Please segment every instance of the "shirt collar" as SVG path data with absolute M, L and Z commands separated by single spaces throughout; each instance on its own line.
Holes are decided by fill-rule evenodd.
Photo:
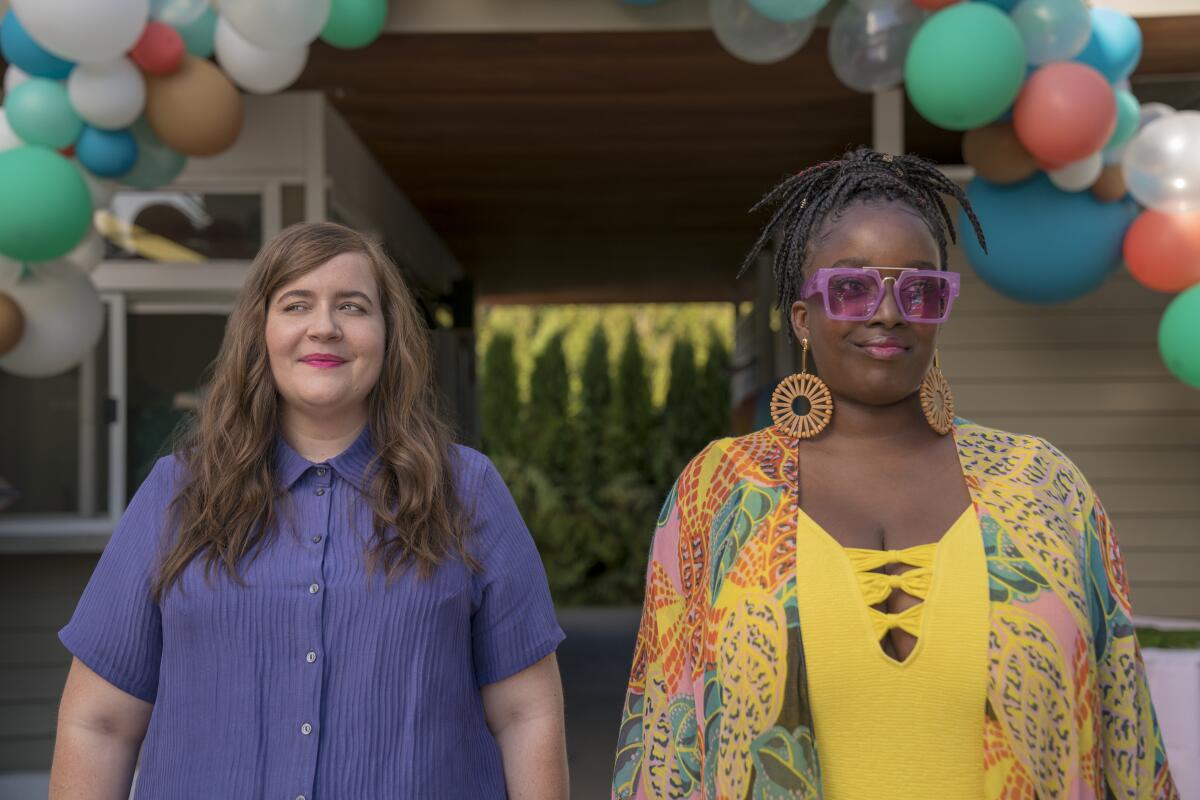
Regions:
M 371 441 L 369 426 L 364 428 L 357 437 L 345 450 L 325 462 L 342 478 L 349 482 L 361 491 L 367 492 L 372 475 L 367 474 L 367 468 L 377 453 Z M 317 465 L 302 456 L 289 445 L 282 436 L 277 436 L 276 443 L 275 461 L 278 478 L 284 490 L 289 490 L 308 470 Z

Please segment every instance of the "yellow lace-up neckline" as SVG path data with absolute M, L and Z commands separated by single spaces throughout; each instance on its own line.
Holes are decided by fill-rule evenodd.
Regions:
M 919 637 L 925 602 L 932 582 L 933 566 L 937 548 L 937 541 L 900 550 L 879 550 L 856 548 L 844 548 L 865 601 L 869 607 L 868 611 L 877 639 L 882 639 L 890 630 L 899 629 Z M 873 607 L 885 602 L 897 589 L 922 601 L 898 613 L 887 613 Z M 874 571 L 891 564 L 903 564 L 913 568 L 902 573 L 890 574 Z

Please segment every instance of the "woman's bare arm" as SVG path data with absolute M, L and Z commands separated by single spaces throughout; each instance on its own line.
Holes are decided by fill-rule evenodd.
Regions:
M 500 747 L 508 795 L 511 800 L 566 800 L 569 794 L 562 689 L 556 657 L 552 654 L 513 676 L 481 688 L 487 722 Z

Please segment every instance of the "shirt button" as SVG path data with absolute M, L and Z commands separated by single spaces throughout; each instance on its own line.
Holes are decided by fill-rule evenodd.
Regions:
M 320 535 L 313 535 L 311 541 L 314 543 L 320 543 L 322 540 L 322 536 Z
M 322 467 L 321 467 L 317 469 L 317 475 L 320 476 L 324 476 L 326 473 L 326 468 Z
M 325 489 L 323 488 L 318 488 L 315 493 L 317 496 L 321 496 L 325 494 Z
M 306 722 L 301 727 L 301 733 L 306 736 L 311 734 L 313 729 L 311 724 Z
M 314 663 L 317 659 L 317 653 L 314 651 L 309 651 L 306 655 L 306 659 L 307 663 Z
M 306 797 L 303 795 L 298 795 L 296 799 L 297 800 L 306 800 Z
M 320 589 L 319 584 L 314 583 L 309 586 L 309 593 L 314 595 L 318 593 Z

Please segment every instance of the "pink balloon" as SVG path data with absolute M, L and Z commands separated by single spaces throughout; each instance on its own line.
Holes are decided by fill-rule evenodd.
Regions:
M 179 70 L 183 62 L 185 51 L 185 46 L 181 36 L 174 28 L 161 22 L 151 21 L 146 26 L 141 37 L 129 54 L 131 59 L 146 73 L 156 75 L 170 75 Z
M 1113 89 L 1100 72 L 1086 65 L 1073 62 L 1053 62 L 1040 68 L 1028 78 L 1018 97 L 1013 110 L 1014 127 L 1018 138 L 1028 151 L 1041 163 L 1062 165 L 1078 161 L 1102 149 L 1112 135 L 1117 122 L 1117 106 Z

